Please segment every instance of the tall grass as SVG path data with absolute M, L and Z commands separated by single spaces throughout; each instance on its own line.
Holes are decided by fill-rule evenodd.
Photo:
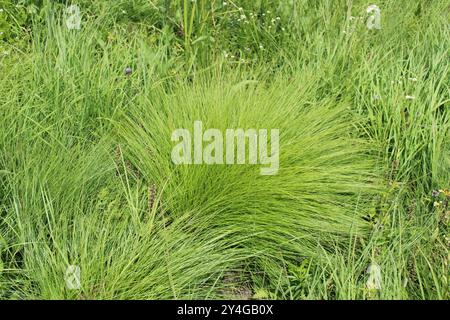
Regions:
M 450 180 L 449 112 L 448 7 L 444 1 L 379 1 L 382 12 L 382 30 L 368 30 L 365 25 L 365 1 L 304 1 L 225 1 L 122 1 L 79 2 L 83 15 L 81 30 L 68 30 L 64 24 L 64 4 L 36 3 L 36 12 L 19 21 L 32 21 L 21 28 L 11 24 L 1 46 L 10 54 L 0 54 L 2 73 L 0 80 L 0 294 L 1 298 L 140 299 L 201 298 L 363 299 L 448 299 L 448 195 L 444 194 Z M 205 128 L 280 129 L 280 170 L 276 176 L 260 176 L 258 165 L 210 165 L 175 166 L 170 159 L 172 130 L 192 127 L 195 120 L 202 120 Z M 81 289 L 68 290 L 63 276 L 68 264 L 81 266 Z M 382 278 L 380 291 L 366 289 L 368 265 L 380 265 Z M 31 8 L 4 3 L 9 22 Z M 18 32 L 24 37 L 21 42 L 12 36 Z M 126 67 L 133 68 L 129 76 L 123 72 Z M 443 190 L 433 199 L 432 190 Z

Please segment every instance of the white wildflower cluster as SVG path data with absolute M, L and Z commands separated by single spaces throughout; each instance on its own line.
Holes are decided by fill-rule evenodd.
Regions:
M 248 23 L 247 17 L 245 13 L 244 14 L 244 9 L 241 7 L 239 7 L 238 10 L 239 18 L 236 20 L 239 22 Z
M 344 34 L 351 35 L 356 29 L 358 25 L 358 23 L 363 22 L 364 18 L 361 16 L 356 17 L 354 16 L 350 16 L 349 18 L 348 16 L 347 22 L 345 25 L 343 32 Z
M 411 101 L 415 100 L 416 98 L 414 95 L 410 94 L 406 94 L 404 97 L 406 100 Z M 396 83 L 400 85 L 404 83 L 401 78 L 398 80 L 392 80 L 389 82 L 393 85 L 396 84 Z M 407 81 L 414 83 L 418 82 L 418 79 L 415 77 L 409 77 L 408 76 Z M 381 100 L 381 96 L 377 93 L 375 93 L 372 95 L 372 99 L 375 100 Z M 405 82 L 406 84 L 406 81 Z
M 415 83 L 419 80 L 415 77 L 410 77 L 409 76 L 408 81 Z M 405 96 L 406 100 L 414 100 L 415 98 L 415 96 L 411 95 L 407 95 Z
M 235 55 L 230 53 L 226 51 L 223 51 L 223 57 L 226 59 L 228 59 L 234 62 L 245 63 L 247 63 L 247 60 L 245 58 L 241 57 L 240 58 Z M 249 50 L 251 49 L 249 48 L 245 48 Z
M 272 18 L 271 21 L 271 23 L 268 28 L 270 29 L 278 23 L 281 19 L 280 17 L 275 17 L 277 18 Z
M 258 18 L 262 18 L 261 25 L 269 30 L 274 29 L 276 26 L 281 24 L 281 16 L 271 16 L 271 12 L 272 11 L 268 10 L 262 13 L 249 12 L 245 12 L 245 11 L 242 7 L 238 7 L 237 12 L 236 21 L 239 23 L 248 24 L 252 21 L 257 22 Z M 227 2 L 223 2 L 224 8 L 227 4 L 228 6 Z M 281 31 L 287 30 L 281 26 Z

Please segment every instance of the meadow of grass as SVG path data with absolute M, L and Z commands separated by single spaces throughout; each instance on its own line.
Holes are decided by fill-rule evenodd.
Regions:
M 450 7 L 447 0 L 376 0 L 381 10 L 381 29 L 367 29 L 367 8 L 371 3 L 361 0 L 237 0 L 233 1 L 179 0 L 20 1 L 0 0 L 0 275 L 0 299 L 449 299 L 450 145 L 449 73 Z M 262 176 L 257 165 L 175 165 L 171 159 L 171 132 L 178 128 L 191 128 L 197 119 L 209 128 L 280 128 L 280 169 L 276 175 Z M 81 29 L 70 29 L 66 27 L 68 5 L 77 3 L 81 12 Z M 80 266 L 80 288 L 72 290 L 66 286 L 65 275 L 68 265 Z M 369 267 L 380 270 L 380 283 L 371 287 Z

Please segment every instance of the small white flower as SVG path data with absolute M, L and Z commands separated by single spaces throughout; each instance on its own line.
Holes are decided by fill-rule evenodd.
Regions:
M 417 82 L 417 78 L 413 77 L 409 77 L 411 78 L 408 78 L 408 80 L 413 82 Z
M 3 12 L 4 10 L 5 9 L 1 9 L 0 7 L 0 12 Z
M 381 98 L 381 96 L 377 94 L 374 94 L 372 98 L 374 99 L 372 100 L 380 100 Z
M 259 47 L 262 51 L 264 49 L 263 45 L 259 45 Z
M 407 95 L 404 97 L 408 100 L 414 100 L 415 98 L 415 97 L 411 95 Z
M 285 28 L 283 27 L 280 29 L 283 31 L 285 31 Z
M 244 20 L 246 19 L 246 15 L 242 14 L 241 13 L 240 17 L 243 21 Z
M 223 2 L 223 6 L 227 6 L 229 4 L 227 2 Z

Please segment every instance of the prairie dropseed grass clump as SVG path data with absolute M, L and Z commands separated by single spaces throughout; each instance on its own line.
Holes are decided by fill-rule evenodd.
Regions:
M 449 42 L 446 0 L 387 0 L 370 3 L 363 1 L 267 1 L 234 0 L 230 1 L 144 1 L 81 0 L 69 5 L 64 1 L 4 1 L 0 5 L 0 299 L 450 299 L 448 268 L 450 182 Z

